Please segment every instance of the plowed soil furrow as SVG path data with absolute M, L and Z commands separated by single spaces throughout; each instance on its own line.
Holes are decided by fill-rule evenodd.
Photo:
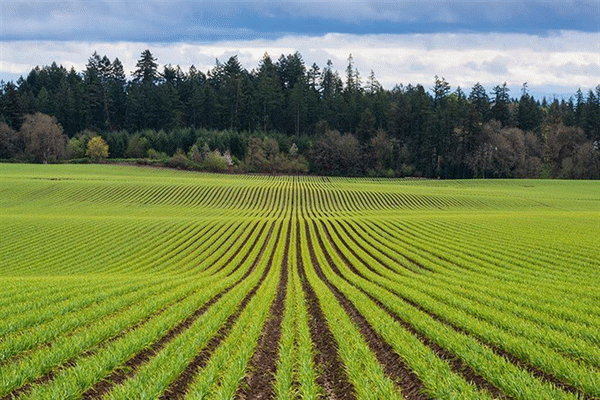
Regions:
M 2 397 L 0 400 L 11 400 L 16 399 L 20 396 L 30 391 L 33 385 L 42 384 L 49 382 L 55 379 L 56 373 L 61 371 L 70 365 L 66 363 L 51 371 L 46 374 L 14 390 L 10 393 Z
M 308 282 L 301 256 L 300 231 L 300 227 L 301 221 L 298 221 L 297 230 L 297 265 L 302 285 L 303 290 L 306 296 L 307 309 L 310 316 L 309 321 L 309 325 L 312 341 L 315 349 L 314 362 L 318 371 L 317 382 L 325 391 L 328 399 L 337 399 L 352 400 L 356 399 L 355 391 L 349 380 L 335 345 L 335 339 L 329 329 L 327 321 L 323 313 L 317 296 L 314 290 Z
M 450 353 L 417 332 L 411 325 L 407 324 L 375 298 L 364 292 L 375 301 L 387 312 L 407 329 L 418 337 L 424 343 L 433 348 L 441 358 L 445 359 L 454 371 L 461 374 L 471 382 L 497 396 L 505 396 L 499 398 L 508 398 L 500 390 L 487 381 L 467 365 L 459 358 Z M 539 369 L 498 347 L 481 341 L 477 339 L 480 343 L 511 362 L 530 373 L 537 378 L 551 383 L 565 391 L 579 395 L 582 399 L 593 399 L 573 386 L 566 383 L 546 372 Z M 394 294 L 407 303 L 430 316 L 436 320 L 469 337 L 474 337 L 471 333 L 420 306 L 397 291 L 393 291 Z M 428 341 L 431 345 L 424 342 Z M 439 351 L 434 348 L 437 347 Z M 365 261 L 359 258 L 363 262 Z
M 480 389 L 488 391 L 492 395 L 494 399 L 511 399 L 502 390 L 496 387 L 482 376 L 461 360 L 450 352 L 420 333 L 411 325 L 407 323 L 399 317 L 380 301 L 369 294 L 363 291 L 365 294 L 405 329 L 415 336 L 425 345 L 431 349 L 442 359 L 449 365 L 452 371 L 463 376 L 468 381 L 475 385 Z
M 255 223 L 248 234 L 244 239 L 238 249 L 242 249 L 251 238 L 259 223 Z M 234 258 L 238 255 L 238 252 L 234 252 L 223 264 L 215 273 L 219 272 L 224 268 L 231 263 Z M 227 254 L 231 250 L 238 240 L 234 240 L 231 244 L 225 251 L 223 254 Z M 264 224 L 263 227 L 260 231 L 258 236 L 259 238 L 264 229 Z M 238 264 L 243 266 L 243 261 Z M 228 276 L 235 272 L 234 269 Z M 241 236 L 244 234 L 242 234 L 237 237 L 239 238 Z M 248 251 L 245 256 L 249 255 Z
M 422 392 L 423 384 L 416 374 L 408 368 L 404 362 L 385 339 L 372 328 L 366 319 L 359 311 L 345 296 L 340 290 L 327 279 L 317 261 L 311 237 L 307 228 L 308 245 L 316 272 L 320 279 L 327 285 L 346 312 L 358 327 L 362 335 L 384 369 L 385 374 L 396 383 L 400 389 L 403 396 L 408 399 L 421 400 L 425 400 L 428 398 Z M 321 236 L 317 234 L 316 237 L 329 265 L 336 274 L 343 278 L 342 275 L 326 250 L 323 242 Z M 331 243 L 331 237 L 329 239 Z
M 418 273 L 422 273 L 425 271 L 431 272 L 435 272 L 434 270 L 421 263 L 405 254 L 400 255 L 405 258 L 419 269 L 413 269 L 401 264 L 399 265 L 412 272 Z M 393 271 L 388 265 L 379 258 L 374 256 L 372 252 L 365 248 L 354 240 L 354 244 L 359 248 L 366 253 L 371 255 L 371 257 L 375 258 L 380 264 Z M 348 231 L 344 225 L 340 224 L 339 226 L 349 238 L 353 238 L 353 235 Z M 349 225 L 355 235 L 360 235 L 356 229 L 350 223 Z M 353 249 L 351 250 L 352 254 L 356 254 Z
M 496 346 L 481 341 L 477 339 L 480 343 L 511 362 L 530 373 L 537 378 L 551 383 L 565 391 L 579 395 L 582 399 L 593 399 L 573 386 L 560 380 L 552 375 L 533 366 L 515 356 Z M 495 395 L 499 393 L 506 398 L 506 396 L 467 365 L 463 361 L 421 335 L 417 335 L 421 341 L 428 340 L 433 350 L 436 345 L 440 350 L 436 350 L 437 354 L 448 362 L 455 372 L 461 373 L 471 382 Z M 471 333 L 420 306 L 397 291 L 393 291 L 394 294 L 407 303 L 430 316 L 439 322 L 469 337 L 474 337 Z M 411 325 L 405 323 L 397 316 L 379 302 L 380 306 L 400 323 L 404 323 L 405 328 L 415 334 L 418 334 Z M 365 292 L 370 297 L 375 301 L 377 300 Z M 358 256 L 358 260 L 364 261 Z
M 276 371 L 284 308 L 285 296 L 287 290 L 288 276 L 288 259 L 291 231 L 291 220 L 290 220 L 286 236 L 286 240 L 280 279 L 277 289 L 277 295 L 270 309 L 270 317 L 265 324 L 257 347 L 248 367 L 251 374 L 247 375 L 236 394 L 236 398 L 247 399 L 268 399 L 275 398 L 275 393 L 273 388 L 273 384 Z
M 479 388 L 487 391 L 496 399 L 509 399 L 501 390 L 497 388 L 460 359 L 445 349 L 418 332 L 412 326 L 401 319 L 390 310 L 385 305 L 362 288 L 356 285 L 345 278 L 334 265 L 332 261 L 327 254 L 328 262 L 332 265 L 332 269 L 342 278 L 366 295 L 400 324 L 405 329 L 415 336 L 425 345 L 435 352 L 441 358 L 446 361 L 453 371 L 461 375 L 468 381 L 474 384 Z M 349 267 L 350 265 L 337 246 L 333 241 L 327 227 L 324 223 L 321 223 L 329 241 L 336 252 Z M 323 245 L 320 235 L 318 238 L 322 247 Z M 356 269 L 352 265 L 351 269 Z M 409 303 L 414 306 L 413 302 Z
M 581 399 L 592 400 L 595 398 L 582 392 L 577 388 L 536 367 L 531 365 L 512 354 L 492 344 L 487 343 L 480 340 L 470 333 L 459 326 L 425 309 L 418 304 L 405 297 L 396 291 L 393 293 L 407 303 L 430 316 L 437 321 L 465 335 L 473 338 L 478 341 L 481 345 L 487 347 L 498 355 L 503 357 L 517 366 L 527 371 L 532 375 L 539 379 L 550 383 L 565 391 L 578 395 Z M 393 318 L 400 319 L 393 312 L 381 305 Z
M 141 351 L 126 362 L 124 366 L 116 369 L 108 376 L 83 393 L 82 399 L 90 399 L 99 398 L 110 391 L 115 385 L 123 383 L 128 378 L 134 375 L 136 370 L 143 364 L 147 362 L 163 348 L 169 342 L 188 328 L 203 314 L 214 304 L 226 294 L 248 277 L 255 268 L 260 258 L 266 247 L 268 241 L 268 237 L 263 244 L 257 259 L 244 275 L 233 284 L 215 296 L 176 326 L 171 329 L 162 337 L 150 347 Z M 267 237 L 271 235 L 272 228 Z
M 375 241 L 391 250 L 396 252 L 420 269 L 430 272 L 435 273 L 436 271 L 429 267 L 402 253 L 399 253 L 397 249 L 395 249 L 388 244 L 378 239 L 373 235 L 367 232 L 363 232 L 370 238 L 368 239 Z M 349 224 L 351 230 L 357 235 L 359 235 L 365 239 L 364 236 L 359 233 L 355 227 Z M 346 226 L 340 225 L 342 230 L 350 237 L 353 235 L 347 231 Z M 423 273 L 423 271 L 412 269 L 405 266 L 401 265 L 403 267 L 417 273 Z M 360 246 L 365 252 L 364 247 Z
M 230 272 L 229 272 L 227 276 L 231 276 L 240 266 L 244 265 L 245 262 L 249 257 L 251 253 L 251 250 L 248 250 L 243 256 L 238 265 L 235 269 Z M 257 236 L 257 239 L 261 237 L 266 227 L 266 223 L 260 230 Z M 239 248 L 241 252 L 241 250 L 246 244 L 250 237 L 252 236 L 252 232 Z M 247 275 L 244 276 L 247 277 L 251 271 L 252 270 L 249 270 Z M 224 266 L 220 268 L 220 270 L 224 268 L 226 264 Z M 263 246 L 266 246 L 266 242 L 265 242 Z M 261 248 L 261 255 L 263 250 Z M 256 225 L 254 229 L 252 230 L 256 229 Z M 270 234 L 269 232 L 269 236 L 270 238 Z M 230 259 L 233 260 L 233 258 Z
M 203 350 L 198 354 L 194 358 L 188 365 L 175 381 L 173 381 L 161 396 L 160 400 L 183 399 L 196 375 L 208 362 L 214 352 L 225 338 L 226 338 L 247 305 L 256 293 L 266 278 L 272 266 L 273 259 L 270 258 L 265 269 L 256 285 L 251 290 L 243 299 L 235 313 L 230 316 L 225 323 L 209 341 Z M 272 225 L 268 234 L 256 260 L 253 264 L 251 270 L 254 270 L 262 257 L 273 230 Z M 278 242 L 281 232 L 281 226 L 276 236 Z
M 136 370 L 143 364 L 147 362 L 169 342 L 188 328 L 198 318 L 203 314 L 224 295 L 237 285 L 237 281 L 236 284 L 229 287 L 215 296 L 192 314 L 170 330 L 162 337 L 150 347 L 141 351 L 126 362 L 124 366 L 116 369 L 106 378 L 99 382 L 82 394 L 82 399 L 90 399 L 99 398 L 110 391 L 115 385 L 123 383 L 128 378 L 134 375 Z
M 85 351 L 76 357 L 68 360 L 42 376 L 14 390 L 0 399 L 1 400 L 5 400 L 14 399 L 30 391 L 31 387 L 37 384 L 41 384 L 50 382 L 55 379 L 57 373 L 65 369 L 76 365 L 76 358 L 92 356 L 95 353 L 96 349 L 90 349 Z M 164 312 L 168 308 L 183 301 L 193 294 L 189 293 L 148 316 L 114 336 L 108 339 L 101 344 L 102 347 L 123 337 L 127 333 L 138 328 L 147 322 L 152 318 L 157 316 Z M 45 343 L 38 348 L 38 349 L 42 347 L 51 348 L 53 343 Z M 14 362 L 17 358 L 10 361 Z

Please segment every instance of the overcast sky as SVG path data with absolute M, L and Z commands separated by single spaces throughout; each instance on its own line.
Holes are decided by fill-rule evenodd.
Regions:
M 507 82 L 514 97 L 518 96 L 521 85 L 526 81 L 533 95 L 568 97 L 580 87 L 585 91 L 600 84 L 600 0 L 483 0 L 341 1 L 286 0 L 270 1 L 96 1 L 20 1 L 2 0 L 0 26 L 0 79 L 7 81 L 26 75 L 35 65 L 48 65 L 53 61 L 81 72 L 93 51 L 122 61 L 128 74 L 133 70 L 141 51 L 149 48 L 162 66 L 169 63 L 188 69 L 192 64 L 205 72 L 214 66 L 216 57 L 223 62 L 236 53 L 246 69 L 253 69 L 266 51 L 274 58 L 299 50 L 307 66 L 317 63 L 322 68 L 329 58 L 340 72 L 344 71 L 350 52 L 361 75 L 366 78 L 372 69 L 384 87 L 391 88 L 396 84 L 420 83 L 430 89 L 436 75 L 442 76 L 455 88 L 459 85 L 468 93 L 474 83 L 481 82 L 490 92 L 493 86 Z

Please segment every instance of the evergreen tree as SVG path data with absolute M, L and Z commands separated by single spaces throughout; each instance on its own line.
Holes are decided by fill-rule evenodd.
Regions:
M 242 116 L 245 98 L 244 97 L 244 71 L 237 57 L 232 55 L 223 66 L 223 86 L 220 92 L 221 102 L 223 106 L 224 114 L 223 126 L 231 130 L 237 130 L 241 127 Z
M 109 105 L 107 118 L 109 122 L 108 128 L 111 130 L 118 130 L 123 129 L 125 120 L 126 98 L 127 97 L 126 90 L 126 77 L 123 66 L 119 59 L 115 58 L 110 67 L 107 86 L 108 86 L 108 91 Z
M 542 123 L 542 113 L 540 108 L 534 99 L 527 91 L 527 87 L 525 82 L 522 91 L 522 95 L 519 101 L 518 106 L 517 122 L 520 129 L 524 131 L 533 131 L 540 127 Z
M 477 118 L 479 122 L 487 122 L 490 109 L 490 101 L 484 87 L 478 82 L 473 87 L 470 93 L 468 98 L 471 103 L 473 108 L 477 114 Z
M 105 126 L 105 121 L 104 92 L 103 71 L 101 71 L 101 65 L 102 59 L 95 51 L 88 61 L 84 75 L 84 86 L 85 90 L 84 105 L 84 111 L 86 120 L 85 127 L 93 128 L 97 130 L 102 130 Z
M 278 61 L 277 66 L 284 93 L 285 105 L 284 130 L 289 134 L 299 135 L 301 127 L 306 120 L 308 89 L 308 79 L 304 63 L 300 54 L 297 52 L 286 56 L 281 56 Z
M 593 141 L 600 142 L 600 84 L 595 89 L 595 91 L 591 89 L 588 92 L 587 98 L 584 107 L 584 111 L 581 117 L 581 125 L 588 139 Z
M 510 122 L 510 112 L 509 107 L 510 99 L 508 93 L 510 89 L 507 87 L 506 82 L 502 85 L 498 85 L 494 87 L 492 92 L 493 96 L 493 105 L 491 109 L 491 118 L 496 120 L 500 122 L 504 126 L 508 126 Z
M 436 107 L 443 107 L 443 104 L 451 89 L 450 85 L 442 76 L 441 80 L 436 74 L 435 79 L 435 84 L 433 89 L 434 97 L 434 103 Z
M 141 56 L 136 65 L 136 70 L 132 73 L 134 83 L 138 83 L 146 85 L 154 85 L 159 79 L 157 59 L 153 56 L 150 50 L 144 50 L 141 54 Z
M 281 118 L 281 111 L 284 105 L 284 95 L 281 86 L 278 70 L 266 52 L 259 64 L 257 79 L 257 85 L 255 99 L 257 102 L 257 111 L 261 116 L 259 123 L 262 129 L 265 133 L 274 128 L 282 129 Z
M 182 94 L 182 100 L 185 105 L 184 109 L 186 112 L 186 120 L 188 126 L 197 127 L 208 123 L 206 108 L 208 103 L 206 99 L 206 93 L 207 87 L 206 83 L 207 79 L 205 74 L 198 70 L 192 65 L 187 75 Z
M 321 77 L 320 90 L 322 102 L 322 115 L 321 119 L 327 121 L 330 126 L 336 129 L 340 129 L 341 125 L 341 115 L 343 103 L 343 83 L 337 72 L 333 70 L 333 65 L 330 59 L 328 60 L 326 66 L 323 70 Z

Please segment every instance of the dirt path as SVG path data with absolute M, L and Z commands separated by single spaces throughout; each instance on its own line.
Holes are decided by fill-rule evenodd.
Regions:
M 214 352 L 222 342 L 229 334 L 239 317 L 258 290 L 266 278 L 272 266 L 273 260 L 271 256 L 258 282 L 244 298 L 240 304 L 236 312 L 229 317 L 225 323 L 213 337 L 209 341 L 203 350 L 193 358 L 193 359 L 175 381 L 174 380 L 160 397 L 161 400 L 172 399 L 183 399 L 196 375 L 208 362 Z M 263 255 L 273 230 L 272 225 L 259 254 L 249 272 L 255 269 Z M 281 226 L 275 239 L 279 240 L 281 232 Z M 247 275 L 240 280 L 240 282 L 247 277 Z
M 268 239 L 265 241 L 257 259 L 244 275 L 237 281 L 215 296 L 185 319 L 170 330 L 149 348 L 143 350 L 135 355 L 126 362 L 124 366 L 116 369 L 106 378 L 98 382 L 92 387 L 83 393 L 82 399 L 96 399 L 111 391 L 115 385 L 122 384 L 125 380 L 134 375 L 138 368 L 149 361 L 153 357 L 172 340 L 183 332 L 188 328 L 213 305 L 225 295 L 250 275 L 255 268 L 260 258 L 266 247 Z
M 298 221 L 297 230 L 297 265 L 303 289 L 305 293 L 307 308 L 309 315 L 309 325 L 311 336 L 315 351 L 314 359 L 314 363 L 318 371 L 317 382 L 325 391 L 328 398 L 333 399 L 356 400 L 355 390 L 349 380 L 335 345 L 335 340 L 329 328 L 325 317 L 320 307 L 319 301 L 315 292 L 308 282 L 301 256 L 300 231 L 300 227 L 301 221 Z
M 247 369 L 251 372 L 245 377 L 236 394 L 236 398 L 249 399 L 270 399 L 275 398 L 275 393 L 273 387 L 277 364 L 281 334 L 283 315 L 285 307 L 285 298 L 287 290 L 288 278 L 288 259 L 292 226 L 290 221 L 287 231 L 279 284 L 278 284 L 276 297 L 270 308 L 270 317 L 263 327 L 260 340 Z
M 508 399 L 509 397 L 469 366 L 462 360 L 426 337 L 417 332 L 414 327 L 404 321 L 377 299 L 359 287 L 357 287 L 377 304 L 407 330 L 417 337 L 421 342 L 431 348 L 438 356 L 446 361 L 454 372 L 459 374 L 482 390 L 488 391 L 494 398 L 501 399 Z M 540 379 L 553 384 L 565 391 L 579 395 L 582 399 L 592 399 L 592 397 L 586 395 L 576 388 L 537 368 L 532 366 L 513 355 L 495 346 L 477 340 L 482 344 L 501 356 Z M 430 316 L 439 322 L 467 336 L 473 337 L 474 336 L 441 317 L 426 310 L 397 291 L 391 292 L 407 303 Z M 328 236 L 328 240 L 333 243 L 327 228 L 323 225 Z M 363 264 L 364 262 L 357 253 L 352 252 Z M 340 255 L 339 248 L 333 244 L 334 247 Z M 349 262 L 344 256 L 344 261 Z
M 358 327 L 363 337 L 383 368 L 386 375 L 397 384 L 403 396 L 408 399 L 421 400 L 427 400 L 427 396 L 422 393 L 423 384 L 416 374 L 409 369 L 401 358 L 393 349 L 370 325 L 366 319 L 359 311 L 345 296 L 340 290 L 327 279 L 316 259 L 313 244 L 309 234 L 307 225 L 307 235 L 309 238 L 308 246 L 311 253 L 311 257 L 314 257 L 313 265 L 319 278 L 327 285 L 346 312 Z M 317 235 L 318 242 L 325 255 L 327 262 L 337 275 L 342 276 L 330 256 L 326 251 L 321 236 Z

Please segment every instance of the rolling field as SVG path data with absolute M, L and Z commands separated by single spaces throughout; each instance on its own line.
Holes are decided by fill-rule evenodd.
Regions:
M 122 166 L 0 164 L 0 399 L 319 399 L 600 399 L 600 181 L 445 181 L 304 177 L 230 176 Z

